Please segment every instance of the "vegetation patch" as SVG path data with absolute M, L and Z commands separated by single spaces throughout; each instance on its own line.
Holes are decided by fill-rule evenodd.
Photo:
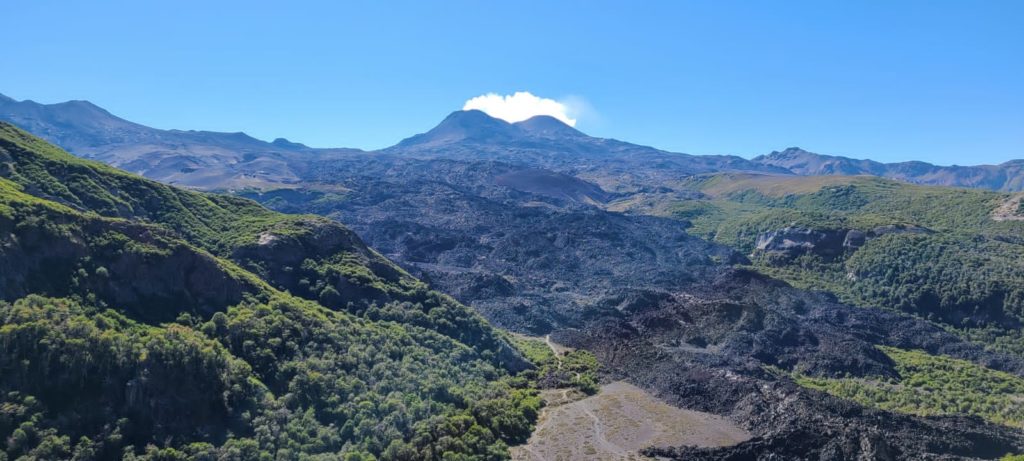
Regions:
M 514 343 L 537 368 L 526 373 L 534 380 L 541 389 L 575 389 L 586 395 L 592 395 L 598 391 L 598 375 L 599 365 L 594 355 L 588 351 L 573 349 L 556 349 L 549 340 L 522 336 L 513 336 Z
M 933 355 L 920 351 L 878 346 L 882 351 L 895 362 L 899 379 L 875 378 L 843 378 L 839 379 L 794 375 L 796 382 L 803 386 L 821 391 L 868 406 L 886 410 L 923 416 L 940 415 L 973 415 L 995 423 L 1016 427 L 1024 427 L 1024 379 L 1008 373 L 989 369 L 968 361 Z

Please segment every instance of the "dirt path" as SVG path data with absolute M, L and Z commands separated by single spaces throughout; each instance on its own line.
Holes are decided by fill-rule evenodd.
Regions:
M 554 343 L 550 338 L 550 333 L 544 337 L 544 341 L 555 357 L 557 362 L 557 369 L 560 370 L 563 368 L 563 358 L 566 353 L 574 350 L 574 349 Z M 581 373 L 575 371 L 574 375 L 578 381 L 581 377 Z M 568 392 L 567 388 L 564 392 Z
M 604 386 L 597 395 L 547 408 L 543 411 L 537 427 L 527 444 L 512 449 L 512 459 L 525 461 L 592 460 L 649 460 L 639 454 L 639 450 L 649 446 L 669 446 L 688 445 L 711 446 L 731 445 L 747 439 L 751 436 L 740 427 L 719 416 L 673 407 L 655 398 L 641 389 L 624 382 L 615 382 Z
M 573 351 L 574 349 L 569 347 L 558 344 L 552 341 L 549 334 L 544 337 L 544 341 L 546 345 L 550 348 L 553 354 L 561 361 L 561 359 L 565 354 L 565 353 Z
M 583 408 L 583 413 L 587 415 L 592 421 L 593 425 L 594 437 L 602 449 L 598 452 L 613 453 L 620 456 L 628 455 L 628 453 L 623 453 L 622 448 L 608 441 L 604 434 L 604 428 L 601 420 L 588 408 Z

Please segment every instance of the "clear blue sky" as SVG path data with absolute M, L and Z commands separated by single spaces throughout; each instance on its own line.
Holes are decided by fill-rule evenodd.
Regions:
M 750 156 L 795 145 L 816 151 L 889 161 L 919 159 L 945 164 L 970 164 L 1024 157 L 1024 1 L 831 1 L 505 2 L 471 1 L 461 2 L 57 1 L 5 1 L 2 14 L 3 63 L 0 69 L 0 94 L 43 102 L 86 98 L 125 118 L 156 127 L 246 132 L 264 139 L 283 137 L 315 146 L 382 147 L 429 128 L 469 98 L 488 92 L 509 93 L 523 89 L 545 98 L 583 100 L 593 109 L 579 117 L 578 128 L 588 133 L 690 153 L 728 153 Z

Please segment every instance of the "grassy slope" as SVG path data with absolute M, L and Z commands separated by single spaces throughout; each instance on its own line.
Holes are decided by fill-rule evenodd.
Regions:
M 0 459 L 119 458 L 298 459 L 315 454 L 320 459 L 375 457 L 386 459 L 500 459 L 507 456 L 506 444 L 526 440 L 539 403 L 530 380 L 514 376 L 518 354 L 475 313 L 422 284 L 361 244 L 346 228 L 318 217 L 278 215 L 244 199 L 176 189 L 71 156 L 11 126 L 0 123 L 0 230 L 4 230 L 2 296 L 10 302 L 0 304 L 0 433 Z M 281 267 L 281 253 L 301 255 L 295 267 Z M 38 264 L 12 264 L 15 255 L 30 255 Z

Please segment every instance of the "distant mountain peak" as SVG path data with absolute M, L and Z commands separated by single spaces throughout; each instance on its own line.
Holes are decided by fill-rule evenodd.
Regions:
M 20 101 L 0 93 L 0 103 L 13 104 L 21 104 L 31 106 L 53 107 L 62 108 L 84 109 L 100 111 L 104 113 L 108 113 L 106 110 L 91 102 L 86 100 L 72 100 L 51 104 L 44 104 L 28 99 Z
M 467 140 L 486 142 L 497 142 L 514 139 L 523 136 L 524 132 L 517 127 L 505 121 L 490 116 L 480 110 L 469 110 L 465 111 L 457 111 L 450 114 L 436 126 L 428 132 L 413 136 L 400 142 L 398 146 L 423 145 L 438 145 Z
M 805 175 L 872 175 L 916 183 L 1019 191 L 1024 190 L 1024 159 L 1008 161 L 1000 165 L 940 166 L 918 161 L 887 163 L 814 153 L 795 145 L 748 160 L 729 156 L 687 156 L 611 139 L 591 137 L 550 116 L 537 116 L 512 124 L 477 110 L 453 111 L 431 130 L 411 137 L 382 151 L 400 151 L 421 155 L 479 158 L 565 167 L 601 159 L 656 159 L 659 164 L 674 165 L 687 174 L 729 170 Z M 236 181 L 250 183 L 254 174 L 269 184 L 297 181 L 298 163 L 253 164 L 266 156 L 319 150 L 281 138 L 269 143 L 239 132 L 231 133 L 155 129 L 125 120 L 84 99 L 44 105 L 28 99 L 20 101 L 0 93 L 0 118 L 59 145 L 74 154 L 102 161 L 162 180 L 199 188 L 223 187 Z M 197 163 L 209 166 L 196 171 Z M 668 174 L 660 171 L 650 174 Z
M 512 123 L 491 116 L 479 110 L 463 110 L 451 113 L 435 127 L 429 131 L 406 139 L 399 143 L 398 147 L 441 145 L 465 141 L 484 143 L 503 143 L 525 141 L 535 141 L 541 138 L 548 139 L 584 138 L 588 136 L 551 116 L 539 115 L 523 121 Z
M 754 158 L 755 161 L 762 160 L 769 160 L 788 159 L 801 156 L 816 155 L 820 155 L 795 146 L 791 147 L 788 147 L 780 151 L 774 150 L 766 155 L 760 155 Z
M 568 136 L 576 137 L 581 136 L 586 136 L 585 134 L 552 116 L 544 115 L 537 115 L 526 120 L 514 123 L 514 125 L 531 134 L 545 137 L 557 136 L 561 137 Z
M 473 109 L 474 110 L 465 110 L 455 111 L 448 115 L 437 127 L 458 127 L 466 129 L 479 129 L 482 127 L 505 127 L 510 125 L 508 122 L 491 116 L 482 111 Z
M 309 147 L 304 144 L 290 141 L 285 138 L 275 138 L 271 143 L 272 145 L 283 148 L 288 149 L 306 149 Z
M 115 117 L 105 109 L 87 100 L 69 100 L 69 101 L 58 103 L 51 105 L 60 108 L 64 108 L 70 111 L 76 111 L 82 113 L 92 113 L 110 117 Z

